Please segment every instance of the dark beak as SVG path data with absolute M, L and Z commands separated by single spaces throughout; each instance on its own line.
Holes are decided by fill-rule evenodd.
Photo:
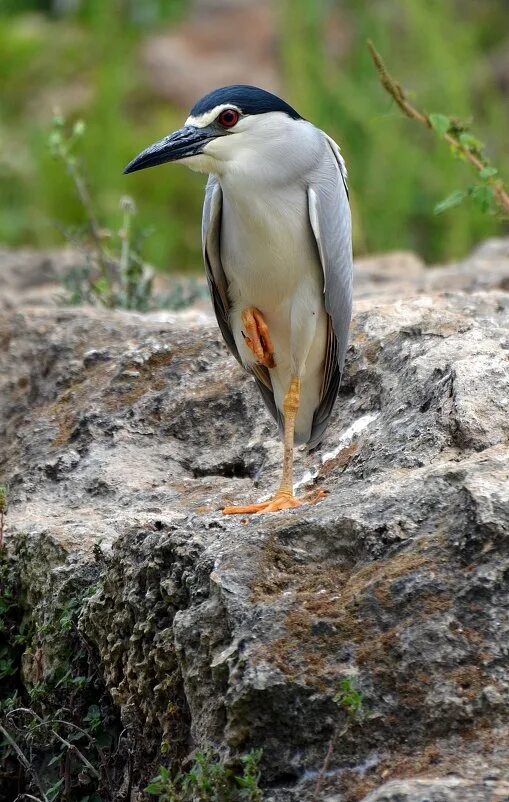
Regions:
M 144 150 L 125 167 L 124 174 L 131 173 L 168 162 L 175 161 L 202 153 L 205 144 L 220 135 L 220 131 L 209 126 L 202 128 L 190 126 L 184 126 L 183 128 L 165 137 Z

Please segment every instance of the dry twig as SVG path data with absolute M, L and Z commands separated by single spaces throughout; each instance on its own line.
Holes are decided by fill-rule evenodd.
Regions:
M 8 717 L 18 713 L 25 713 L 30 715 L 38 721 L 38 727 L 46 727 L 59 742 L 66 747 L 68 751 L 74 753 L 88 770 L 96 779 L 100 779 L 100 774 L 97 770 L 83 754 L 76 745 L 71 743 L 66 739 L 59 735 L 51 725 L 51 722 L 47 722 L 31 709 L 29 708 L 20 707 L 13 710 L 8 713 Z
M 17 756 L 19 761 L 30 775 L 31 774 L 41 793 L 44 802 L 48 802 L 48 799 L 44 791 L 40 778 L 28 759 L 22 751 L 19 746 L 6 729 L 0 724 L 0 732 L 11 747 Z

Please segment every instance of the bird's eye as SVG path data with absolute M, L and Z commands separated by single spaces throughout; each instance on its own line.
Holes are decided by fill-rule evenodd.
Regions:
M 239 112 L 233 109 L 225 109 L 220 113 L 218 117 L 218 121 L 222 126 L 226 128 L 230 128 L 234 126 L 238 121 L 239 117 Z

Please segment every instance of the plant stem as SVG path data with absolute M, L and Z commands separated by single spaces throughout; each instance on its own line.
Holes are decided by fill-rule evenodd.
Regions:
M 85 730 L 71 722 L 59 719 L 52 719 L 51 722 L 53 724 L 60 724 L 68 727 L 78 731 L 86 737 L 92 745 L 95 745 L 95 741 L 93 737 Z
M 130 232 L 131 212 L 127 203 L 123 207 L 123 213 L 122 234 L 121 247 L 120 268 L 121 274 L 127 286 L 129 265 L 130 241 Z
M 0 724 L 0 732 L 15 752 L 20 762 L 29 774 L 31 774 L 40 790 L 44 802 L 48 802 L 48 799 L 44 792 L 41 782 L 37 774 L 31 765 L 30 762 L 7 730 Z
M 32 800 L 35 802 L 42 802 L 42 800 L 38 797 L 36 797 L 28 793 L 24 792 L 22 794 L 18 795 L 14 801 L 15 802 L 22 802 L 23 799 L 27 799 Z
M 428 115 L 418 109 L 410 103 L 402 87 L 389 73 L 386 66 L 371 40 L 368 40 L 367 44 L 381 83 L 383 87 L 394 100 L 404 115 L 419 122 L 429 129 L 433 129 Z M 463 145 L 454 134 L 447 132 L 443 136 L 446 142 L 462 154 L 479 173 L 487 164 L 467 147 Z M 509 215 L 509 195 L 501 184 L 500 180 L 490 176 L 487 180 L 501 209 L 505 214 Z
M 43 726 L 48 726 L 48 728 L 55 738 L 68 748 L 68 750 L 76 754 L 89 771 L 98 779 L 100 779 L 100 774 L 97 770 L 75 745 L 63 738 L 43 719 L 31 709 L 21 707 L 11 711 L 10 711 L 9 715 L 13 715 L 14 713 L 23 712 L 31 715 Z
M 62 158 L 66 166 L 67 171 L 73 182 L 79 199 L 85 211 L 90 233 L 94 244 L 94 248 L 99 268 L 102 276 L 107 279 L 109 284 L 109 275 L 106 256 L 105 255 L 100 233 L 100 228 L 97 220 L 88 188 L 84 179 L 76 165 L 74 159 L 70 158 L 64 153 L 62 153 Z M 111 297 L 109 297 L 107 305 L 112 305 Z
M 0 485 L 0 551 L 3 547 L 3 540 L 5 520 L 4 518 L 7 508 L 7 489 L 4 485 Z
M 334 753 L 335 746 L 339 738 L 344 736 L 349 728 L 348 724 L 341 729 L 337 728 L 333 734 L 329 743 L 327 752 L 324 759 L 322 766 L 318 775 L 313 795 L 312 802 L 318 802 L 320 791 Z
M 100 229 L 97 221 L 88 189 L 84 180 L 74 162 L 68 159 L 66 163 L 69 174 L 74 183 L 81 203 L 85 210 L 87 217 L 91 234 L 94 240 L 97 249 L 102 257 L 102 245 L 100 235 Z

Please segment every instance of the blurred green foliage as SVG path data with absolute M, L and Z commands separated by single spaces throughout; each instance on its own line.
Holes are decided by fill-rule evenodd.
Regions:
M 123 167 L 145 146 L 182 124 L 183 112 L 151 94 L 137 65 L 137 45 L 147 29 L 125 13 L 124 4 L 89 0 L 84 5 L 88 13 L 55 18 L 31 14 L 0 15 L 0 49 L 2 64 L 0 72 L 0 96 L 2 100 L 0 123 L 0 240 L 15 245 L 30 243 L 41 245 L 62 242 L 61 230 L 83 222 L 81 206 L 63 167 L 55 162 L 46 144 L 55 109 L 48 98 L 60 94 L 68 116 L 83 117 L 88 125 L 82 151 L 85 170 L 100 218 L 106 227 L 114 229 L 117 225 L 119 199 L 126 191 L 138 201 L 141 226 L 152 229 L 143 253 L 156 267 L 178 269 L 199 268 L 201 198 L 205 179 L 182 168 L 162 167 L 156 181 L 149 170 L 128 178 L 122 175 Z M 183 2 L 163 4 L 161 0 L 157 6 L 167 6 L 162 18 L 171 20 L 182 8 Z
M 495 1 L 451 0 L 345 0 L 336 4 L 306 0 L 287 0 L 284 16 L 285 67 L 293 101 L 315 123 L 329 132 L 340 144 L 349 168 L 357 252 L 407 248 L 415 249 L 430 261 L 451 259 L 463 255 L 482 238 L 502 230 L 496 220 L 470 205 L 440 216 L 433 216 L 435 204 L 457 187 L 467 189 L 472 177 L 463 163 L 452 158 L 445 148 L 405 118 L 380 88 L 365 42 L 372 39 L 401 83 L 415 92 L 420 107 L 430 112 L 441 112 L 467 119 L 474 115 L 476 133 L 488 144 L 488 154 L 501 173 L 509 177 L 508 100 L 498 92 L 486 60 L 486 51 L 509 39 L 507 3 Z M 341 62 L 327 54 L 327 43 L 331 9 L 336 5 L 346 23 L 347 55 Z
M 497 220 L 466 204 L 436 217 L 433 207 L 453 190 L 467 188 L 470 179 L 464 165 L 393 109 L 378 83 L 365 42 L 372 37 L 405 87 L 415 90 L 424 109 L 475 120 L 475 130 L 487 145 L 488 154 L 503 176 L 509 176 L 508 105 L 496 86 L 485 55 L 509 37 L 506 3 L 502 0 L 377 0 L 282 0 L 275 4 L 285 94 L 303 115 L 328 131 L 340 143 L 349 167 L 357 253 L 395 248 L 414 248 L 431 261 L 459 257 L 481 238 L 502 230 Z M 152 231 L 143 250 L 147 259 L 160 269 L 179 270 L 200 269 L 200 219 L 204 178 L 174 164 L 124 177 L 122 167 L 144 147 L 182 124 L 187 111 L 171 106 L 152 92 L 139 65 L 139 45 L 151 32 L 179 21 L 191 4 L 185 0 L 0 0 L 0 240 L 13 245 L 62 243 L 62 230 L 83 223 L 81 207 L 64 169 L 53 160 L 46 145 L 56 97 L 68 117 L 85 119 L 87 126 L 83 157 L 90 186 L 103 225 L 116 228 L 119 197 L 127 192 L 136 199 L 141 227 Z M 330 43 L 339 29 L 340 47 Z

